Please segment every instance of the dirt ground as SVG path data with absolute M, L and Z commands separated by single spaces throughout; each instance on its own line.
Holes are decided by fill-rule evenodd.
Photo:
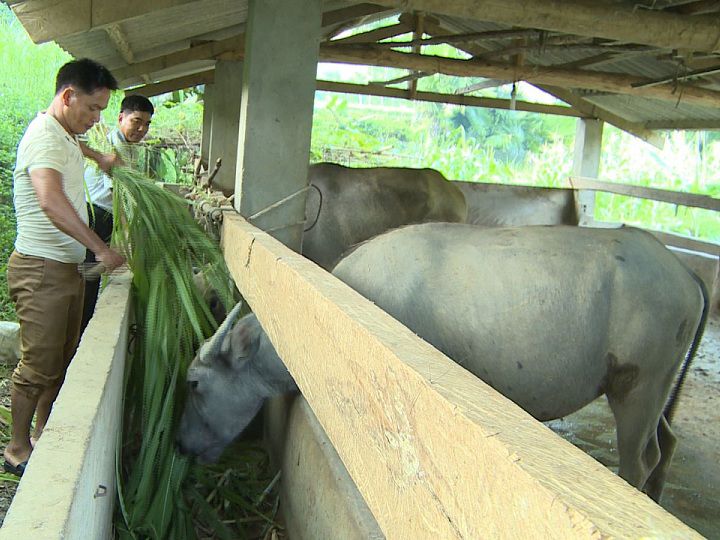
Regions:
M 720 540 L 720 316 L 710 320 L 702 343 L 682 393 L 673 426 L 679 442 L 663 497 L 662 506 L 667 510 L 708 538 Z M 618 463 L 615 441 L 615 425 L 611 412 L 603 396 L 581 411 L 563 419 L 548 423 L 553 429 L 601 462 L 616 471 Z M 0 481 L 0 524 L 4 518 L 15 492 L 16 484 Z M 0 404 L 9 407 L 9 380 L 3 377 L 0 381 Z

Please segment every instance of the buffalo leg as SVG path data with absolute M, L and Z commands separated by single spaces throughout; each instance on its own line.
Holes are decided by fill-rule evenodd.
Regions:
M 665 417 L 662 416 L 659 423 L 657 433 L 661 456 L 660 461 L 652 472 L 644 488 L 645 493 L 655 501 L 659 502 L 661 497 L 664 485 L 677 444 L 677 438 L 673 433 Z
M 658 420 L 662 413 L 663 399 L 650 399 L 649 392 L 660 397 L 664 395 L 658 388 L 656 392 L 651 392 L 646 388 L 643 392 L 633 391 L 626 395 L 621 397 L 608 394 L 608 401 L 615 417 L 617 428 L 617 439 L 620 462 L 618 474 L 629 483 L 638 489 L 642 489 L 647 481 L 651 473 L 660 461 L 660 445 L 658 439 Z

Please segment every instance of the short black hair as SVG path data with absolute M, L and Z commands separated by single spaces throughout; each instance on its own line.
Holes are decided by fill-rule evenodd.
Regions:
M 120 108 L 120 112 L 130 113 L 135 112 L 146 112 L 153 116 L 154 112 L 154 108 L 151 102 L 147 97 L 136 94 L 126 96 L 122 101 Z
M 63 65 L 59 70 L 56 77 L 56 95 L 69 86 L 75 86 L 87 94 L 91 94 L 97 90 L 105 88 L 112 91 L 118 89 L 118 84 L 116 79 L 106 67 L 91 59 L 83 58 L 85 59 L 73 60 Z

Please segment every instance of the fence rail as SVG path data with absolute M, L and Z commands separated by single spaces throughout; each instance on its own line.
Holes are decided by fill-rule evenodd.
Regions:
M 568 178 L 569 185 L 578 193 L 584 191 L 599 191 L 637 198 L 662 202 L 713 211 L 720 212 L 720 199 L 709 196 L 641 186 L 614 183 L 581 176 L 572 176 Z M 680 235 L 647 229 L 666 245 L 709 254 L 716 256 L 720 256 L 720 244 Z M 593 219 L 595 225 L 616 225 L 603 222 L 598 222 Z
M 633 197 L 704 209 L 720 212 L 720 200 L 709 196 L 653 188 L 602 181 L 593 178 L 573 176 L 569 178 L 570 187 L 580 190 L 600 191 Z

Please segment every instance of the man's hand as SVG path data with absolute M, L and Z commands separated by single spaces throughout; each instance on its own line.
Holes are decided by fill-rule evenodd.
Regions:
M 111 272 L 125 263 L 125 258 L 120 254 L 111 248 L 105 247 L 105 249 L 98 252 L 96 252 L 96 259 L 103 264 L 105 272 L 109 273 Z
M 104 173 L 108 174 L 112 168 L 124 165 L 124 163 L 120 156 L 114 153 L 110 154 L 98 154 L 96 161 L 99 167 Z
M 101 170 L 107 175 L 112 168 L 124 165 L 124 163 L 120 156 L 114 153 L 101 153 L 90 148 L 83 141 L 79 145 L 84 156 L 96 162 Z

